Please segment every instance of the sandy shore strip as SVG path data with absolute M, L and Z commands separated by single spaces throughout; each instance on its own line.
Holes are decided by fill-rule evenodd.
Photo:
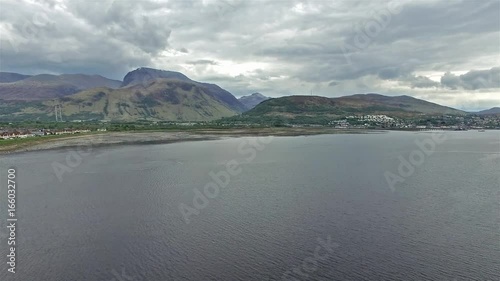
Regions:
M 216 140 L 226 137 L 276 136 L 293 136 L 308 135 L 329 134 L 362 133 L 373 133 L 378 131 L 354 130 L 347 130 L 316 128 L 260 128 L 256 129 L 223 129 L 225 130 L 213 129 L 193 130 L 177 132 L 170 131 L 164 132 L 110 132 L 99 134 L 94 134 L 74 135 L 66 137 L 51 139 L 46 139 L 42 138 L 36 139 L 32 142 L 8 145 L 0 148 L 0 154 L 6 154 L 35 151 L 88 146 L 100 147 L 105 146 L 120 145 L 143 144 L 160 144 L 187 141 Z
M 96 147 L 120 145 L 135 144 L 156 144 L 169 143 L 183 141 L 208 140 L 221 138 L 219 137 L 213 137 L 206 135 L 197 135 L 181 132 L 136 132 L 132 133 L 128 132 L 112 132 L 110 133 L 96 134 L 80 135 L 54 139 L 40 139 L 41 142 L 27 143 L 20 145 L 11 145 L 0 148 L 0 154 L 7 154 L 25 152 L 47 150 L 51 150 L 78 147 L 86 147 L 91 146 Z

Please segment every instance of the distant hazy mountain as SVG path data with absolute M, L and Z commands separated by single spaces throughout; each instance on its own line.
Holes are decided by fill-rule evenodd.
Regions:
M 116 80 L 112 80 L 98 75 L 70 74 L 57 75 L 41 74 L 40 75 L 28 76 L 23 79 L 6 83 L 0 83 L 0 100 L 19 100 L 30 101 L 52 99 L 67 96 L 89 88 L 102 87 L 116 88 L 120 86 L 121 82 Z M 10 73 L 11 74 L 4 77 L 19 78 L 23 75 L 19 74 Z
M 0 83 L 7 83 L 14 82 L 25 79 L 32 76 L 28 75 L 24 75 L 16 73 L 4 72 L 0 72 Z
M 87 89 L 95 87 L 102 87 L 117 88 L 121 85 L 121 81 L 109 79 L 99 75 L 70 74 L 52 75 L 43 74 L 39 75 L 33 76 L 22 81 L 31 81 L 63 83 L 67 83 L 75 86 L 81 89 Z
M 263 101 L 267 100 L 269 98 L 259 93 L 253 93 L 253 94 L 245 96 L 240 97 L 238 100 L 244 105 L 247 110 L 249 110 L 253 108 L 257 105 Z
M 481 111 L 476 113 L 476 114 L 485 115 L 496 114 L 500 114 L 500 107 L 493 107 L 493 108 L 486 110 Z
M 130 86 L 145 84 L 160 78 L 181 81 L 189 83 L 197 87 L 202 88 L 205 93 L 213 98 L 218 100 L 236 112 L 243 112 L 247 108 L 230 93 L 217 85 L 213 84 L 197 82 L 192 80 L 183 74 L 178 72 L 168 71 L 149 68 L 142 67 L 128 73 L 124 78 L 122 85 L 122 87 L 132 87 Z
M 331 98 L 316 96 L 290 96 L 270 99 L 263 102 L 244 114 L 250 116 L 261 116 L 265 115 L 272 116 L 282 116 L 287 118 L 291 118 L 302 115 L 313 116 L 325 115 L 330 116 L 362 114 L 384 114 L 394 116 L 409 116 L 427 114 L 454 114 L 461 115 L 466 114 L 465 112 L 407 96 L 390 97 L 377 94 L 362 94 L 335 98 Z

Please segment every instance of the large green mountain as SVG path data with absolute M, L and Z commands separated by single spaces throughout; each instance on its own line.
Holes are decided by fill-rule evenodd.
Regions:
M 384 114 L 389 116 L 404 117 L 408 117 L 422 115 L 441 115 L 445 114 L 460 115 L 466 114 L 465 112 L 422 100 L 407 96 L 390 97 L 377 94 L 361 94 L 336 98 L 331 98 L 316 96 L 290 96 L 266 100 L 244 114 L 244 116 L 271 116 L 287 118 L 294 118 L 304 116 L 310 117 L 323 116 L 328 116 L 332 117 L 339 116 L 365 114 Z

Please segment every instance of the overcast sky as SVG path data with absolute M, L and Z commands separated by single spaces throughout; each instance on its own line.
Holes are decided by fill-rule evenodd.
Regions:
M 0 70 L 28 74 L 51 73 L 76 73 L 97 74 L 121 80 L 128 71 L 143 66 L 182 72 L 194 80 L 216 83 L 237 96 L 258 92 L 271 96 L 313 94 L 333 97 L 359 93 L 375 92 L 388 95 L 409 95 L 465 110 L 482 109 L 500 105 L 500 0 L 459 0 L 383 1 L 354 0 L 302 1 L 207 0 L 199 1 L 177 0 L 173 1 L 143 0 L 137 1 L 115 0 L 0 0 Z

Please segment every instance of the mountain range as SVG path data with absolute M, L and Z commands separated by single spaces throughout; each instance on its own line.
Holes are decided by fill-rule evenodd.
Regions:
M 0 77 L 0 99 L 5 100 L 18 100 L 27 101 L 42 100 L 58 98 L 74 94 L 80 91 L 97 87 L 119 88 L 121 81 L 113 80 L 97 75 L 71 74 L 56 75 L 46 74 L 42 74 L 33 76 L 1 72 Z
M 5 72 L 0 72 L 0 120 L 54 120 L 54 106 L 61 105 L 64 120 L 102 120 L 125 121 L 145 120 L 158 121 L 164 120 L 173 121 L 208 121 L 241 114 L 248 116 L 310 116 L 314 115 L 333 116 L 352 114 L 385 114 L 391 116 L 399 116 L 440 115 L 445 114 L 462 115 L 467 114 L 462 111 L 406 96 L 390 97 L 377 94 L 368 94 L 331 98 L 316 96 L 289 96 L 277 98 L 269 98 L 259 93 L 255 93 L 237 99 L 234 95 L 215 84 L 194 81 L 183 74 L 178 72 L 141 67 L 126 74 L 122 81 L 114 80 L 97 75 L 73 74 L 51 75 L 52 74 L 27 75 Z M 489 110 L 481 114 L 491 114 Z
M 25 75 L 16 73 L 4 72 L 0 72 L 0 83 L 5 83 L 14 82 L 25 79 L 31 77 L 30 75 Z
M 22 119 L 51 120 L 54 115 L 54 105 L 61 105 L 65 119 L 76 120 L 85 120 L 94 119 L 101 120 L 132 121 L 140 119 L 184 121 L 197 121 L 212 120 L 234 115 L 243 112 L 247 108 L 241 103 L 229 92 L 214 84 L 193 81 L 183 74 L 178 72 L 160 70 L 149 68 L 139 68 L 128 73 L 122 81 L 108 79 L 100 76 L 78 75 L 50 75 L 44 74 L 24 77 L 10 73 L 0 73 L 0 80 L 13 82 L 0 83 L 0 118 L 12 120 Z

